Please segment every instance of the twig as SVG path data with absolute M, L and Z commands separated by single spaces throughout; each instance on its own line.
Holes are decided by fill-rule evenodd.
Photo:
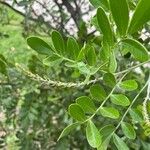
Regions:
M 82 81 L 77 83 L 71 82 L 70 82 L 54 81 L 48 78 L 43 78 L 37 74 L 34 74 L 29 71 L 26 70 L 18 64 L 16 64 L 16 68 L 19 70 L 23 71 L 26 75 L 32 79 L 32 80 L 40 82 L 45 85 L 50 86 L 64 87 L 68 88 L 72 87 L 76 88 L 86 86 L 84 85 L 88 85 L 99 81 L 102 80 L 102 77 L 92 80 L 91 80 L 87 82 Z M 120 72 L 114 74 L 115 76 L 119 76 L 118 75 L 126 73 L 139 67 L 145 64 L 150 62 L 150 60 L 147 61 L 142 63 L 141 63 L 130 68 Z M 100 67 L 101 68 L 103 65 Z

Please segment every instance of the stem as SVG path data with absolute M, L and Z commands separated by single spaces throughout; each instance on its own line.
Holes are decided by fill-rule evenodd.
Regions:
M 75 63 L 75 61 L 68 58 L 64 57 L 63 56 L 56 53 L 53 53 L 64 60 L 69 61 L 67 62 Z
M 91 76 L 92 75 L 87 75 L 83 83 L 85 85 L 87 85 Z
M 48 78 L 49 79 L 44 79 L 37 74 L 33 74 L 30 72 L 21 67 L 19 64 L 14 65 L 16 66 L 16 68 L 22 71 L 33 80 L 44 83 L 45 85 L 50 86 L 50 85 L 53 86 L 58 86 L 70 88 L 71 87 L 76 87 L 76 88 L 91 84 L 99 81 L 102 80 L 102 77 L 92 80 L 88 81 L 89 82 L 85 82 L 83 81 L 78 83 L 68 82 L 54 81 Z M 150 60 L 147 61 L 142 63 L 141 63 L 130 68 L 120 72 L 114 74 L 115 76 L 119 76 L 118 75 L 126 73 L 141 66 L 150 62 Z M 57 54 L 57 55 L 65 60 L 70 62 L 72 63 L 76 62 L 74 61 L 69 59 L 61 56 Z M 106 64 L 102 64 L 99 68 L 99 69 L 104 65 Z
M 115 75 L 119 75 L 130 71 L 135 69 L 145 64 L 150 63 L 150 60 L 146 61 L 142 63 L 139 63 L 139 64 L 129 68 L 120 72 L 116 73 L 115 74 Z

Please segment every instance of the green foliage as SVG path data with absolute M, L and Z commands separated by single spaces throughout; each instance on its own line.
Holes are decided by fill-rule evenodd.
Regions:
M 81 125 L 78 123 L 74 123 L 69 125 L 68 125 L 62 132 L 58 139 L 59 140 L 65 136 L 67 136 L 70 132 L 76 128 L 77 128 L 77 126 Z
M 135 139 L 136 138 L 136 134 L 132 125 L 128 123 L 124 122 L 122 122 L 121 126 L 122 130 L 126 137 L 128 137 L 130 139 Z
M 104 127 L 100 129 L 100 133 L 102 136 L 103 141 L 107 139 L 113 132 L 115 129 L 116 128 L 112 125 L 108 125 L 104 126 Z
M 106 9 L 110 8 L 109 7 L 108 1 L 106 0 L 100 0 L 102 1 L 96 0 L 89 0 L 92 5 L 97 8 L 100 6 L 102 6 Z
M 127 53 L 128 52 L 129 52 L 138 60 L 142 62 L 143 62 L 149 59 L 148 53 L 146 48 L 141 44 L 137 41 L 132 39 L 126 39 L 122 41 L 123 47 L 126 49 L 128 49 Z
M 143 117 L 141 111 L 137 109 L 133 108 L 135 109 L 131 109 L 129 112 L 131 117 L 134 122 L 142 122 L 143 121 Z
M 110 23 L 106 14 L 103 8 L 98 8 L 97 13 L 97 18 L 98 24 L 102 32 L 105 39 L 108 43 L 109 45 L 113 45 L 113 33 L 111 28 Z
M 80 107 L 84 110 L 85 114 L 86 112 L 90 113 L 94 113 L 96 111 L 96 107 L 94 103 L 89 97 L 83 96 L 81 97 L 80 97 L 76 99 L 76 103 L 80 105 Z
M 67 55 L 68 57 L 74 59 L 72 60 L 76 60 L 78 57 L 80 50 L 79 46 L 77 42 L 74 38 L 70 37 L 69 37 L 67 41 Z
M 116 84 L 116 80 L 114 75 L 110 73 L 105 73 L 103 77 L 103 80 L 105 84 L 106 85 L 110 87 L 114 87 Z
M 93 46 L 90 46 L 86 49 L 85 56 L 87 62 L 90 66 L 94 66 L 96 63 L 96 55 L 95 50 Z
M 93 148 L 98 148 L 101 143 L 101 136 L 98 130 L 92 121 L 90 121 L 92 120 L 88 121 L 86 129 L 86 136 L 89 143 Z
M 138 87 L 138 85 L 136 81 L 134 80 L 125 80 L 127 81 L 122 81 L 119 85 L 121 89 L 128 91 L 132 91 L 137 89 Z
M 114 133 L 113 140 L 113 141 L 118 150 L 121 149 L 125 150 L 129 150 L 129 149 L 125 143 L 120 137 L 115 134 Z
M 112 94 L 110 98 L 111 98 L 111 102 L 117 105 L 125 106 L 129 106 L 130 105 L 130 101 L 125 95 L 121 94 Z
M 37 37 L 31 37 L 27 39 L 27 43 L 29 46 L 40 54 L 49 55 L 51 51 L 51 47 L 45 42 L 41 39 Z
M 112 14 L 112 15 L 117 26 L 118 30 L 121 36 L 122 34 L 122 36 L 126 35 L 127 27 L 128 29 L 129 16 L 129 12 L 128 5 L 126 0 L 114 0 L 116 1 L 109 0 L 111 10 Z
M 148 0 L 139 0 L 139 1 L 136 7 L 135 11 L 131 20 L 130 26 L 129 27 L 129 31 L 127 32 L 132 33 L 136 32 L 142 25 L 143 25 L 148 21 L 150 20 L 150 16 L 149 16 L 148 12 L 150 9 L 150 1 Z
M 65 49 L 65 46 L 64 41 L 60 33 L 56 31 L 53 31 L 51 37 L 52 35 L 52 38 L 53 44 L 55 48 L 55 52 L 56 50 L 58 54 L 62 54 L 62 56 L 65 52 L 64 53 Z
M 101 35 L 93 34 L 84 40 L 83 34 L 88 31 L 85 25 L 76 38 L 67 35 L 63 35 L 56 30 L 52 31 L 50 38 L 39 37 L 35 35 L 27 38 L 27 42 L 28 46 L 35 51 L 25 56 L 32 56 L 27 58 L 28 62 L 27 67 L 15 63 L 9 58 L 8 53 L 0 54 L 0 83 L 1 97 L 0 101 L 2 113 L 5 117 L 2 122 L 0 129 L 5 129 L 7 135 L 3 139 L 6 150 L 12 146 L 16 149 L 23 149 L 27 150 L 32 149 L 83 149 L 87 150 L 91 147 L 99 150 L 116 149 L 120 150 L 137 149 L 145 149 L 149 140 L 150 126 L 148 101 L 150 98 L 150 86 L 149 69 L 145 64 L 149 64 L 150 60 L 149 53 L 149 47 L 146 41 L 140 39 L 141 35 L 140 30 L 141 26 L 148 31 L 149 25 L 146 24 L 149 19 L 148 13 L 150 8 L 148 0 L 140 0 L 137 4 L 130 0 L 103 1 L 90 0 L 91 4 L 95 6 L 97 10 L 93 23 Z M 129 22 L 130 10 L 135 11 Z M 23 45 L 23 50 L 28 49 L 26 45 Z M 22 63 L 26 66 L 26 62 L 22 58 Z M 19 45 L 17 36 L 16 43 L 16 47 Z M 137 72 L 136 68 L 140 69 L 141 74 Z M 3 48 L 8 49 L 3 44 Z M 20 38 L 20 44 L 23 39 Z M 68 107 L 68 113 L 65 111 Z
M 94 85 L 90 87 L 90 91 L 91 95 L 95 100 L 99 101 L 103 101 L 106 97 L 107 96 L 105 91 L 102 86 L 98 85 Z
M 71 116 L 76 120 L 78 121 L 82 121 L 86 120 L 86 117 L 83 110 L 80 106 L 81 105 L 76 104 L 72 104 L 69 106 L 69 110 L 68 111 Z
M 118 110 L 114 108 L 110 107 L 102 107 L 100 110 L 101 115 L 105 117 L 108 117 L 114 119 L 118 119 L 120 115 Z
M 100 150 L 107 150 L 108 147 L 111 139 L 111 135 L 107 137 L 97 149 Z
M 109 71 L 110 73 L 114 73 L 115 72 L 117 68 L 117 64 L 116 57 L 114 52 L 112 52 L 112 54 L 110 56 L 109 67 Z

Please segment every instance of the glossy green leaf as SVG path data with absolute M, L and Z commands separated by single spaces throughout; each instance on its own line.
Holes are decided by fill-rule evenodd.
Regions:
M 65 54 L 65 44 L 63 38 L 59 32 L 54 30 L 51 35 L 53 44 L 57 53 L 62 54 L 62 55 Z
M 93 113 L 97 110 L 96 109 L 94 102 L 88 97 L 86 96 L 82 96 L 76 99 L 76 103 L 80 105 L 80 106 L 84 111 L 85 112 Z
M 139 0 L 139 1 L 136 8 L 132 18 L 131 21 L 129 28 L 129 33 L 131 33 L 131 34 L 137 31 L 138 31 L 138 29 L 148 21 L 150 20 L 150 14 L 149 16 L 150 8 L 150 1 L 148 0 Z
M 107 41 L 110 46 L 113 45 L 113 35 L 111 27 L 108 19 L 106 13 L 105 15 L 105 10 L 104 12 L 103 8 L 99 7 L 101 8 L 98 8 L 97 13 L 97 20 L 100 28 L 106 41 Z
M 107 96 L 105 91 L 102 86 L 101 86 L 97 84 L 90 87 L 90 93 L 93 98 L 98 101 L 102 101 L 105 100 L 105 99 Z
M 103 80 L 105 84 L 106 85 L 110 87 L 114 87 L 116 84 L 116 80 L 114 75 L 110 73 L 105 73 L 103 77 Z
M 102 62 L 106 62 L 109 61 L 109 57 L 108 59 L 110 53 L 109 49 L 105 48 L 107 47 L 102 47 L 100 53 L 100 57 L 102 61 Z
M 75 104 L 71 104 L 69 107 L 68 111 L 69 113 L 75 120 L 80 121 L 85 121 L 86 119 L 86 117 L 83 110 L 80 106 L 81 105 Z
M 117 105 L 124 106 L 129 106 L 130 105 L 130 101 L 125 95 L 121 94 L 112 94 L 110 98 L 111 98 L 111 102 Z
M 117 63 L 115 53 L 113 52 L 110 57 L 109 64 L 109 72 L 114 73 L 115 73 L 115 72 L 117 68 Z
M 127 91 L 132 91 L 137 89 L 138 87 L 138 85 L 136 81 L 134 80 L 124 80 L 126 81 L 122 81 L 119 85 L 120 88 Z
M 106 0 L 89 0 L 92 5 L 97 8 L 101 6 L 102 7 L 105 9 L 108 9 L 109 7 L 108 1 Z
M 87 140 L 91 147 L 95 148 L 99 147 L 99 146 L 101 143 L 101 136 L 98 130 L 92 121 L 88 121 L 86 129 L 86 134 Z
M 91 25 L 96 26 L 94 27 L 98 30 L 97 31 L 101 32 L 101 31 L 98 24 L 97 18 L 96 14 L 95 16 L 91 18 Z M 102 35 L 101 38 L 102 40 Z
M 58 139 L 59 140 L 65 136 L 66 136 L 72 131 L 80 125 L 77 121 L 76 123 L 71 124 L 66 127 L 61 133 Z
M 132 125 L 126 122 L 122 122 L 121 125 L 122 130 L 125 136 L 130 139 L 135 139 L 136 138 L 136 134 L 134 129 Z
M 102 107 L 100 110 L 100 112 L 102 116 L 114 119 L 118 119 L 120 115 L 118 110 L 112 107 Z
M 129 110 L 129 113 L 131 117 L 134 122 L 143 122 L 143 114 L 141 113 L 142 112 L 137 109 L 133 108 Z
M 52 51 L 51 47 L 44 41 L 40 38 L 38 37 L 30 37 L 28 38 L 27 39 L 27 44 L 34 50 L 38 53 L 41 54 L 46 55 L 50 55 Z
M 117 28 L 119 31 L 120 35 L 124 35 L 122 36 L 126 35 L 127 27 L 128 29 L 129 16 L 129 12 L 128 5 L 126 0 L 109 0 L 111 11 L 115 22 L 117 26 Z
M 103 141 L 107 139 L 108 136 L 109 138 L 109 136 L 115 129 L 116 128 L 112 125 L 108 125 L 104 126 L 104 127 L 100 129 L 100 133 L 102 136 Z
M 100 57 L 103 62 L 105 62 L 109 61 L 111 54 L 111 49 L 107 42 L 107 39 L 106 41 L 104 36 L 103 38 L 102 45 L 100 53 Z
M 85 56 L 85 54 L 86 44 L 84 44 L 79 53 L 77 59 L 77 61 L 81 61 L 84 60 Z
M 88 48 L 87 49 L 85 53 L 85 57 L 87 62 L 90 66 L 94 66 L 96 63 L 96 55 L 95 50 L 93 46 L 91 46 Z
M 110 142 L 111 136 L 110 134 L 106 139 L 102 141 L 101 145 L 96 149 L 98 150 L 107 150 Z
M 77 42 L 74 38 L 70 37 L 69 37 L 67 41 L 67 55 L 68 57 L 73 59 L 76 60 L 78 56 L 80 51 L 79 46 Z
M 126 144 L 118 135 L 114 134 L 113 139 L 113 141 L 118 150 L 129 150 L 128 146 Z
M 90 71 L 86 64 L 83 62 L 78 62 L 77 65 L 77 67 L 81 74 L 89 75 L 90 73 Z
M 136 59 L 141 62 L 147 61 L 149 58 L 147 49 L 139 42 L 133 39 L 124 39 L 126 40 L 122 40 L 121 45 L 122 43 L 122 46 L 126 48 L 128 51 L 129 52 L 136 58 L 134 59 Z

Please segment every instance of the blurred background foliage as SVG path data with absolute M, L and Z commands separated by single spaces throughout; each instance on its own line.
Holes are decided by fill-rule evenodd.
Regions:
M 89 43 L 92 42 L 99 48 L 101 44 L 101 37 L 95 33 L 95 29 L 92 28 L 89 19 L 94 10 L 94 8 L 90 5 L 88 1 L 80 0 L 65 0 L 61 1 L 53 0 L 46 1 L 24 0 L 16 1 L 18 0 L 0 0 L 0 149 L 13 150 L 73 150 L 87 150 L 91 149 L 82 133 L 86 131 L 79 128 L 69 136 L 57 142 L 57 139 L 64 127 L 73 121 L 66 111 L 68 107 L 78 96 L 85 95 L 89 95 L 89 86 L 82 88 L 65 88 L 53 86 L 47 86 L 31 80 L 22 72 L 18 71 L 14 63 L 19 63 L 25 68 L 33 73 L 38 74 L 42 76 L 46 75 L 52 79 L 63 81 L 75 81 L 82 80 L 83 76 L 78 71 L 70 70 L 62 66 L 57 65 L 50 67 L 45 66 L 34 51 L 29 48 L 26 43 L 26 36 L 35 35 L 40 37 L 49 43 L 51 42 L 50 34 L 53 29 L 55 29 L 61 32 L 63 36 L 75 35 L 82 48 L 84 41 Z M 150 150 L 150 139 L 144 135 L 141 127 L 138 133 L 138 138 L 136 143 L 131 143 L 131 149 Z M 137 34 L 133 35 L 149 48 L 149 35 L 144 40 Z M 129 0 L 131 4 L 131 8 L 135 6 L 136 1 Z M 145 28 L 148 35 L 150 28 L 149 23 Z M 134 77 L 141 82 L 137 73 Z M 105 120 L 101 120 L 96 122 L 99 124 Z M 122 67 L 127 64 L 122 63 Z M 37 12 L 41 10 L 41 14 Z M 147 70 L 143 72 L 143 73 L 147 73 Z M 36 10 L 34 5 L 37 5 Z
M 31 7 L 32 1 L 22 0 L 24 1 L 14 1 L 13 5 L 11 1 L 0 1 L 0 149 L 17 150 L 17 149 L 28 150 L 43 149 L 47 150 L 52 149 L 62 150 L 71 149 L 89 149 L 87 142 L 80 132 L 76 133 L 72 136 L 57 142 L 60 133 L 66 125 L 72 122 L 66 112 L 66 109 L 71 102 L 79 95 L 81 95 L 84 89 L 80 90 L 57 87 L 47 87 L 31 80 L 22 73 L 17 70 L 14 63 L 19 63 L 27 69 L 33 72 L 41 75 L 48 74 L 53 78 L 57 77 L 56 80 L 64 80 L 68 77 L 69 73 L 64 67 L 60 70 L 58 66 L 53 67 L 49 69 L 44 66 L 38 58 L 36 53 L 27 46 L 26 37 L 32 35 L 36 35 L 49 42 L 50 40 L 50 33 L 54 27 L 50 27 L 51 24 L 47 25 L 47 23 L 42 21 L 42 16 L 35 19 L 31 18 L 29 13 L 27 17 L 25 14 L 27 7 Z M 81 27 L 80 35 L 87 34 L 85 29 L 86 29 L 84 22 L 80 19 Z M 58 22 L 54 29 L 61 31 L 61 33 L 65 35 L 64 26 L 60 26 L 60 22 Z M 64 25 L 68 18 L 62 18 L 58 15 L 55 19 L 59 21 L 61 18 Z M 49 1 L 50 6 L 53 2 L 54 7 L 57 7 L 57 1 Z M 57 14 L 60 10 L 52 8 L 53 14 Z M 64 15 L 62 11 L 60 15 Z M 70 35 L 68 31 L 66 35 Z M 70 3 L 70 0 L 65 2 Z M 77 30 L 75 29 L 73 33 Z

